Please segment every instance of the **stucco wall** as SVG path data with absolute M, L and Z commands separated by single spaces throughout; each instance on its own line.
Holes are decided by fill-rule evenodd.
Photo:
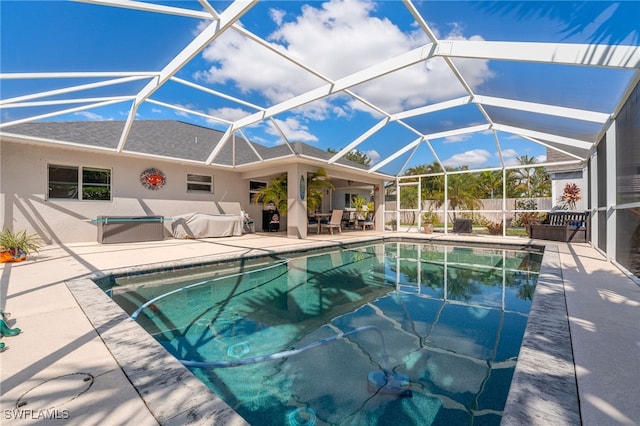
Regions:
M 368 203 L 371 199 L 371 189 L 367 189 L 357 188 L 337 188 L 333 191 L 332 196 L 332 207 L 335 209 L 346 209 L 345 203 L 346 205 L 345 196 L 346 194 L 357 195 L 363 196 Z
M 580 188 L 582 199 L 577 202 L 574 210 L 583 211 L 586 209 L 588 192 L 587 191 L 588 187 L 586 181 L 586 174 L 581 171 L 572 171 L 563 173 L 557 172 L 552 175 L 552 198 L 554 206 L 561 205 L 560 197 L 562 196 L 565 185 L 575 183 Z
M 96 153 L 60 148 L 8 142 L 0 141 L 0 198 L 2 213 L 0 226 L 39 234 L 46 243 L 96 241 L 97 235 L 96 225 L 90 220 L 100 215 L 161 215 L 166 217 L 191 212 L 214 213 L 214 201 L 238 201 L 245 210 L 251 211 L 248 198 L 248 181 L 240 178 L 235 173 L 217 170 L 203 166 L 121 156 L 108 153 Z M 106 168 L 112 170 L 112 201 L 47 200 L 47 164 Z M 213 175 L 215 194 L 189 193 L 186 189 L 186 173 Z M 140 173 L 151 166 L 160 169 L 166 176 L 166 184 L 162 189 L 155 191 L 146 188 L 140 184 Z M 170 222 L 166 222 L 166 233 L 170 236 Z

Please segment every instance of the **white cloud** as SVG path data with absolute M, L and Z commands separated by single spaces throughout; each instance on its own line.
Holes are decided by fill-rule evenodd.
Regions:
M 245 135 L 250 142 L 259 144 L 264 145 L 268 145 L 271 141 L 265 139 L 257 135 L 255 135 L 245 134 Z
M 503 149 L 502 152 L 503 158 L 507 159 L 508 158 L 513 158 L 518 156 L 518 152 L 514 149 Z
M 505 166 L 515 166 L 519 164 L 519 162 L 516 157 L 512 157 L 508 158 L 504 158 L 504 162 Z
M 273 8 L 269 16 L 280 27 L 266 38 L 278 49 L 331 79 L 338 79 L 423 45 L 429 41 L 423 31 L 404 32 L 388 19 L 374 16 L 376 4 L 359 0 L 334 0 L 302 6 L 302 13 L 296 19 L 285 22 L 285 13 Z M 196 73 L 196 77 L 214 83 L 235 84 L 243 94 L 260 93 L 271 103 L 278 103 L 314 88 L 322 86 L 325 82 L 235 32 L 228 31 L 204 50 L 203 57 L 212 64 L 209 69 Z M 436 58 L 357 86 L 353 90 L 367 100 L 389 112 L 420 106 L 466 93 L 443 59 Z M 491 76 L 487 61 L 456 59 L 455 63 L 473 89 Z M 334 109 L 328 101 L 309 111 L 308 119 L 321 120 L 330 115 L 346 113 L 340 108 Z M 352 110 L 372 111 L 354 100 L 350 105 Z M 454 30 L 443 38 L 463 38 L 455 25 Z
M 215 117 L 232 122 L 245 117 L 251 114 L 251 112 L 248 112 L 240 108 L 236 108 L 224 107 L 225 108 L 211 109 L 208 110 L 208 114 Z
M 198 34 L 199 34 L 207 27 L 211 24 L 211 21 L 207 20 L 206 21 L 202 20 L 204 21 L 199 21 L 198 25 L 193 29 L 192 33 L 195 38 Z
M 381 155 L 375 150 L 368 150 L 364 152 L 371 160 L 370 166 L 372 166 L 379 162 L 381 158 Z
M 519 164 L 517 158 L 519 154 L 516 150 L 512 149 L 504 149 L 502 152 L 503 159 L 506 166 L 513 166 Z
M 491 158 L 491 154 L 487 151 L 482 149 L 475 149 L 451 156 L 451 157 L 443 162 L 444 165 L 448 167 L 457 167 L 467 165 L 471 168 L 477 167 L 483 165 Z
M 346 95 L 338 95 L 333 97 L 323 98 L 301 106 L 290 111 L 293 113 L 309 120 L 320 121 L 327 119 L 331 117 L 347 118 L 353 113 L 349 105 L 344 105 L 343 102 L 335 102 L 339 97 L 343 97 Z
M 451 136 L 446 137 L 443 142 L 445 144 L 450 143 L 454 143 L 463 142 L 472 138 L 472 134 L 468 133 L 465 134 L 463 134 Z
M 332 79 L 337 79 L 377 63 L 382 59 L 393 57 L 426 42 L 426 36 L 418 41 L 405 34 L 389 20 L 371 16 L 376 6 L 370 2 L 353 0 L 323 2 L 318 8 L 307 5 L 303 6 L 302 13 L 296 20 L 283 25 L 268 38 L 286 47 L 287 53 Z
M 284 17 L 286 13 L 286 12 L 281 10 L 275 9 L 270 9 L 269 12 L 271 18 L 278 26 L 282 25 Z
M 321 85 L 322 81 L 293 64 L 281 58 L 277 54 L 242 36 L 238 32 L 228 31 L 203 51 L 203 58 L 213 64 L 208 70 L 196 72 L 195 78 L 210 83 L 235 84 L 242 94 L 247 95 L 253 92 L 257 92 L 261 94 L 272 103 L 278 103 L 311 89 Z
M 465 91 L 444 60 L 437 58 L 404 69 L 361 85 L 353 89 L 354 92 L 390 113 L 399 112 L 403 110 L 417 107 L 465 95 Z M 461 60 L 456 62 L 457 67 L 473 89 L 490 77 L 487 61 L 479 61 Z
M 508 136 L 504 139 L 509 140 L 522 140 L 524 139 L 520 136 L 515 134 L 508 134 Z
M 443 142 L 444 144 L 453 143 L 457 143 L 462 142 L 473 139 L 477 135 L 491 135 L 493 134 L 492 130 L 486 130 L 477 132 L 469 133 L 465 133 L 457 135 L 447 136 L 449 137 L 444 138 Z M 445 121 L 443 125 L 445 127 L 453 127 L 454 122 L 450 121 Z M 472 124 L 481 124 L 479 123 L 469 123 Z
M 284 120 L 275 119 L 276 124 L 290 142 L 300 141 L 305 142 L 317 142 L 319 139 L 308 131 L 308 127 L 295 118 L 290 117 Z M 268 126 L 266 132 L 275 136 L 281 137 L 281 134 L 272 126 Z
M 87 111 L 82 111 L 74 113 L 74 115 L 82 117 L 92 121 L 111 121 L 114 119 L 109 117 L 105 117 L 101 115 Z
M 522 156 L 522 153 L 517 151 L 513 149 L 506 149 L 502 151 L 504 161 L 506 166 L 514 166 L 520 164 L 518 157 Z M 546 162 L 546 153 L 535 157 L 537 163 L 542 163 Z

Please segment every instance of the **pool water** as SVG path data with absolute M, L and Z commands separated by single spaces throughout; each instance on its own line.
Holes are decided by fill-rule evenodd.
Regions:
M 239 263 L 232 269 L 218 266 L 174 277 L 166 273 L 155 276 L 118 279 L 109 290 L 113 297 L 174 356 L 185 362 L 200 379 L 252 425 L 418 425 L 499 424 L 521 344 L 542 254 L 534 250 L 459 247 L 408 242 L 382 242 L 327 251 L 313 252 Z

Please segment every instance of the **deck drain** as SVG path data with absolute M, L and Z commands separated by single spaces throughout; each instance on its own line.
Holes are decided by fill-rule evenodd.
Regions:
M 76 398 L 90 389 L 94 382 L 94 376 L 87 373 L 73 373 L 46 380 L 38 384 L 26 392 L 16 401 L 16 408 L 28 408 L 34 410 L 56 408 Z

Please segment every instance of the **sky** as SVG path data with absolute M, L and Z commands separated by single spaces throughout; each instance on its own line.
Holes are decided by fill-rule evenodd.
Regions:
M 212 95 L 169 80 L 137 110 L 137 119 L 176 119 L 225 131 L 231 122 L 326 84 L 324 79 L 336 80 L 429 43 L 429 38 L 400 1 L 329 0 L 305 3 L 297 1 L 261 1 L 242 17 L 238 25 L 266 41 L 275 50 L 285 52 L 298 63 L 291 63 L 237 31 L 228 31 L 194 57 L 175 76 L 232 98 Z M 1 73 L 121 71 L 129 73 L 160 70 L 210 22 L 202 19 L 75 2 L 1 0 L 0 5 L 1 26 L 0 67 Z M 275 116 L 273 122 L 263 121 L 243 128 L 241 136 L 270 147 L 284 142 L 282 134 L 290 141 L 301 141 L 323 149 L 342 149 L 384 118 L 379 109 L 392 114 L 464 96 L 468 94 L 442 58 L 435 58 L 350 88 L 351 93 L 337 93 Z M 424 2 L 413 3 L 438 39 L 582 43 L 638 44 L 640 2 Z M 453 63 L 475 94 L 611 113 L 633 75 L 632 71 L 477 59 L 453 59 Z M 499 148 L 507 165 L 516 164 L 516 156 L 526 155 L 545 161 L 545 147 L 511 133 L 478 132 L 431 140 L 438 159 L 446 166 L 493 167 L 500 166 Z M 587 140 L 599 131 L 599 127 L 579 120 L 558 120 L 543 114 L 523 113 L 495 107 L 489 112 L 504 124 L 533 126 L 534 130 Z M 466 105 L 405 120 L 415 130 L 428 134 L 487 123 L 477 106 Z M 357 147 L 377 163 L 416 139 L 416 134 L 398 123 L 391 123 Z M 37 92 L 100 81 L 104 78 L 4 79 L 0 80 L 2 100 Z M 132 104 L 127 101 L 45 118 L 49 120 L 125 120 Z M 148 80 L 137 80 L 60 95 L 53 94 L 37 100 L 132 95 L 145 86 Z M 422 142 L 408 163 L 409 152 L 380 170 L 393 174 L 404 167 L 431 163 L 435 158 L 428 146 Z M 58 105 L 0 109 L 3 123 L 60 109 Z M 154 3 L 199 11 L 203 9 L 197 0 Z M 165 107 L 164 102 L 218 118 L 214 120 Z M 211 2 L 212 6 L 221 13 L 230 2 Z

